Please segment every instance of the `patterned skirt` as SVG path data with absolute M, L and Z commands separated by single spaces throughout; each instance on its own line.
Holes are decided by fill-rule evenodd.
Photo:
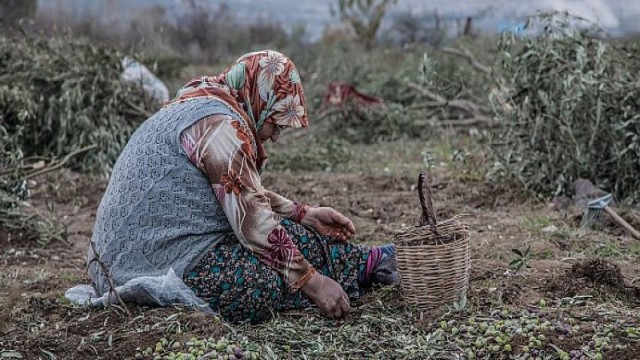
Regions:
M 300 291 L 291 293 L 278 273 L 260 261 L 240 244 L 235 235 L 229 235 L 212 248 L 191 271 L 185 274 L 184 281 L 201 299 L 208 302 L 212 310 L 217 311 L 224 320 L 231 322 L 247 321 L 254 323 L 268 320 L 274 312 L 308 307 L 312 305 L 310 300 Z M 312 266 L 320 273 L 337 281 L 352 301 L 358 299 L 363 293 L 360 283 L 361 275 L 365 270 L 369 249 L 361 246 L 339 242 L 318 234 L 314 230 L 287 220 L 282 220 L 281 223 L 298 249 Z

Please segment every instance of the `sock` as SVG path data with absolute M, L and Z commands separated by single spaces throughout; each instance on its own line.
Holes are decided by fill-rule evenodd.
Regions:
M 360 283 L 364 285 L 368 285 L 371 280 L 371 276 L 374 271 L 378 266 L 383 259 L 389 256 L 393 256 L 395 252 L 395 244 L 390 244 L 381 247 L 377 246 L 371 247 L 367 261 L 365 265 L 363 273 L 360 274 Z

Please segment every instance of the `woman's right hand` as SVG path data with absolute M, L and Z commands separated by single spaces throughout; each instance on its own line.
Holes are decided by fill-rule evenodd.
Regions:
M 319 234 L 335 238 L 341 241 L 345 242 L 351 238 L 355 232 L 355 227 L 352 221 L 347 217 L 330 207 L 311 207 L 302 219 L 301 224 L 310 226 L 316 230 Z
M 313 301 L 321 310 L 326 317 L 334 319 L 339 319 L 344 317 L 349 313 L 350 303 L 347 295 L 339 284 L 332 279 L 322 275 L 320 273 L 316 273 L 300 290 Z

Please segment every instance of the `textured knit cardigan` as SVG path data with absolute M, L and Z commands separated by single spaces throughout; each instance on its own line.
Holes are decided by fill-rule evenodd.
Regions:
M 180 132 L 201 119 L 214 114 L 227 114 L 238 120 L 244 121 L 223 103 L 214 99 L 197 99 L 169 105 L 145 121 L 134 133 L 118 158 L 98 210 L 88 254 L 88 272 L 98 293 L 103 294 L 111 290 L 99 262 L 93 261 L 95 250 L 101 263 L 105 265 L 116 287 L 138 277 L 165 275 L 172 268 L 180 278 L 194 266 L 208 250 L 227 234 L 233 231 L 204 173 L 190 162 L 179 141 Z

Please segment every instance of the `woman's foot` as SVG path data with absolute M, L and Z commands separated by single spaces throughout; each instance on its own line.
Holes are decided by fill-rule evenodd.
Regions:
M 368 258 L 364 270 L 361 274 L 360 284 L 364 287 L 368 287 L 375 284 L 382 285 L 394 285 L 399 283 L 399 278 L 397 270 L 395 256 L 396 248 L 395 244 L 390 244 L 383 246 L 375 246 L 370 249 Z
M 395 285 L 399 283 L 399 279 L 396 262 L 395 252 L 396 248 L 395 244 L 391 244 L 380 247 L 380 258 L 377 265 L 372 271 L 371 276 L 371 284 L 390 285 Z

